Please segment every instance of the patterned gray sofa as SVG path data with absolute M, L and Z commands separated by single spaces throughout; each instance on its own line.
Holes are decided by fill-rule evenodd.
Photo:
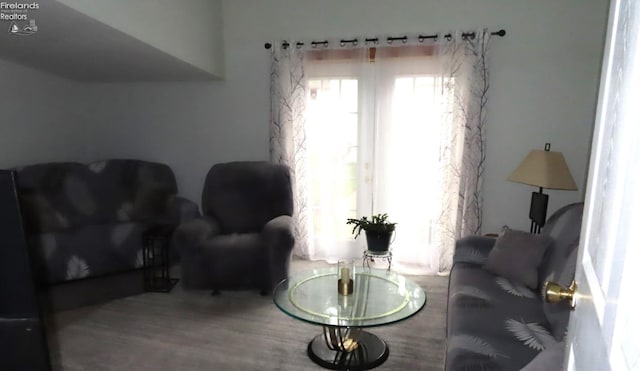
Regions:
M 497 239 L 483 236 L 470 236 L 457 241 L 453 267 L 449 281 L 446 366 L 446 371 L 479 370 L 551 370 L 562 369 L 565 336 L 570 310 L 566 302 L 550 304 L 542 300 L 541 292 L 545 281 L 550 280 L 568 286 L 574 275 L 579 239 L 583 207 L 582 202 L 565 206 L 553 214 L 542 229 L 542 234 L 549 242 L 537 270 L 538 274 L 537 289 L 532 289 L 519 282 L 491 273 L 485 268 Z
M 158 223 L 176 224 L 199 216 L 198 205 L 177 195 L 177 186 L 173 172 L 167 165 L 137 160 L 124 160 L 116 159 L 85 164 L 75 163 L 46 163 L 16 168 L 19 196 L 25 233 L 36 264 L 39 279 L 48 285 L 68 281 L 132 270 L 142 266 L 142 233 L 148 226 Z

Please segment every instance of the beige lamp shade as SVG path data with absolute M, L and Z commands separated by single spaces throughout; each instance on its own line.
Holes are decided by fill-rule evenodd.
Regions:
M 571 174 L 564 158 L 561 152 L 538 150 L 532 150 L 511 175 L 507 178 L 511 181 L 549 189 L 566 190 L 577 190 L 575 182 Z

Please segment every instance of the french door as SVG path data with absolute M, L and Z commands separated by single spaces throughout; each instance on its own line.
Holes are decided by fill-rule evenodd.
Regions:
M 313 238 L 312 258 L 334 259 L 360 256 L 366 246 L 364 236 L 355 240 L 351 234 L 351 228 L 345 224 L 347 218 L 358 218 L 376 213 L 388 213 L 391 221 L 398 223 L 395 240 L 392 245 L 394 262 L 427 266 L 434 264 L 437 271 L 437 251 L 432 247 L 435 224 L 439 213 L 441 188 L 439 155 L 442 126 L 442 111 L 441 80 L 428 70 L 433 67 L 424 62 L 417 64 L 411 61 L 390 60 L 373 63 L 347 62 L 324 63 L 307 67 L 308 91 L 306 125 L 309 202 L 312 208 L 309 216 Z

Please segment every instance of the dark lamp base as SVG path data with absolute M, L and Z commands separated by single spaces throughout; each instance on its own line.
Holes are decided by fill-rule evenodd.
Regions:
M 546 219 L 548 200 L 548 195 L 541 192 L 543 191 L 541 187 L 539 192 L 532 192 L 529 216 L 531 220 L 531 233 L 540 233 L 540 229 L 544 226 Z

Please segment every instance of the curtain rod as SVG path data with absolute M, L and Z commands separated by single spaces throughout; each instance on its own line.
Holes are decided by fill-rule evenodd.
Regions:
M 408 40 L 407 35 L 399 37 L 386 37 L 387 43 L 391 44 L 395 41 L 400 41 L 405 44 Z M 419 34 L 417 38 L 419 42 L 423 42 L 426 39 L 437 39 L 440 34 L 424 35 Z M 311 41 L 310 43 L 313 48 L 320 46 L 328 47 L 330 41 L 324 40 L 320 41 Z M 350 43 L 356 46 L 358 42 L 358 38 L 353 38 L 351 39 L 339 39 L 340 46 Z M 466 33 L 462 33 L 461 37 L 465 39 L 469 38 L 473 40 L 476 36 L 476 32 L 470 32 Z M 491 32 L 491 35 L 502 37 L 506 36 L 506 32 L 503 28 L 498 31 Z M 371 42 L 376 43 L 380 40 L 377 38 L 365 38 L 365 44 Z M 295 45 L 299 48 L 304 46 L 305 42 L 296 42 Z M 282 47 L 287 48 L 291 44 L 283 40 Z M 270 49 L 273 45 L 270 43 L 265 43 L 264 45 L 265 49 Z M 448 33 L 443 36 L 449 40 L 453 37 L 451 33 Z

